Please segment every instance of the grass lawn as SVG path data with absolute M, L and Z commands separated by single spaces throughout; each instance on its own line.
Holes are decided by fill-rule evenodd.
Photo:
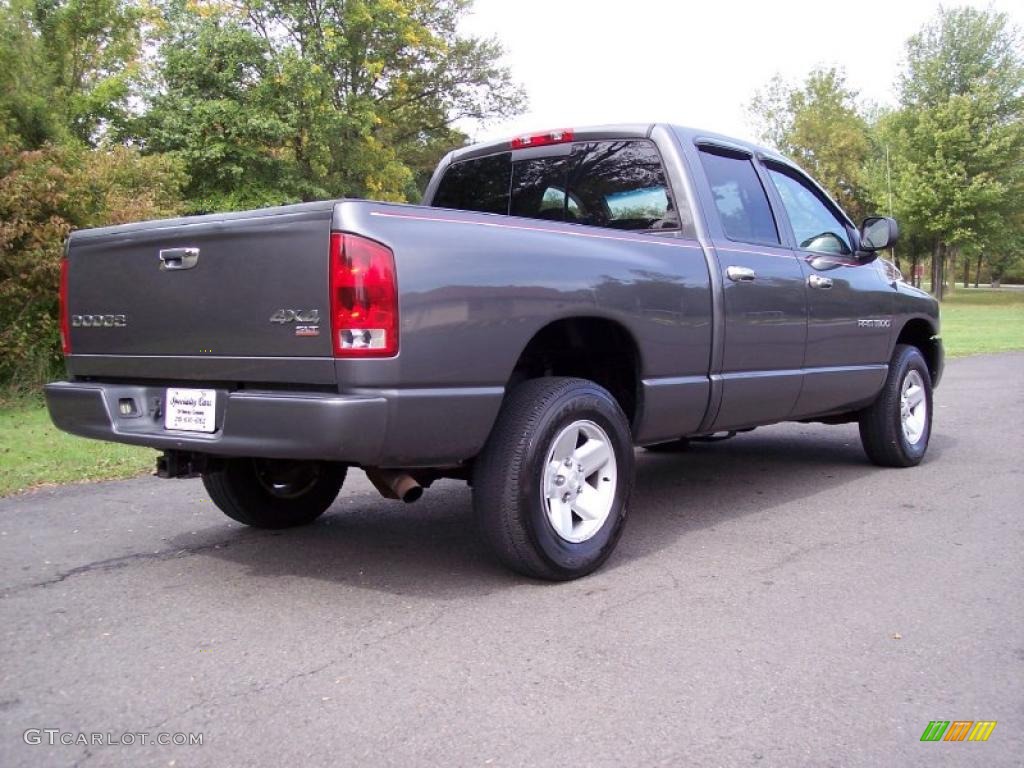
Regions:
M 154 470 L 157 453 L 153 450 L 80 438 L 59 431 L 51 423 L 45 407 L 37 400 L 21 400 L 13 403 L 0 403 L 0 497 L 41 485 L 130 477 Z
M 44 406 L 37 400 L 18 400 L 5 402 L 0 398 L 0 497 L 41 485 L 131 477 L 153 470 L 157 453 L 152 450 L 80 438 L 58 431 L 50 422 Z M 948 297 L 941 309 L 943 339 L 947 356 L 954 357 L 1024 348 L 1024 290 L 959 289 Z
M 947 295 L 941 306 L 941 331 L 947 357 L 959 357 L 972 354 L 999 352 L 1024 348 L 1024 289 L 990 289 L 959 288 Z

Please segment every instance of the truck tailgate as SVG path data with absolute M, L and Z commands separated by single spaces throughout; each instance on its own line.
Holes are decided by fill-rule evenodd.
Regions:
M 125 358 L 146 358 L 154 378 L 201 378 L 291 380 L 287 365 L 253 366 L 250 378 L 243 360 L 257 358 L 321 359 L 323 371 L 309 381 L 334 380 L 329 314 L 328 267 L 332 201 L 74 232 L 69 240 L 67 309 L 70 327 L 69 370 L 76 375 L 141 375 L 147 372 Z

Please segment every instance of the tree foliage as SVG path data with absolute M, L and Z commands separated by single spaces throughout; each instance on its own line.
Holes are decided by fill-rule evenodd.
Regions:
M 167 153 L 182 160 L 190 178 L 186 193 L 191 211 L 229 210 L 292 202 L 325 190 L 304 187 L 291 148 L 296 139 L 287 96 L 280 83 L 266 42 L 232 18 L 218 16 L 178 19 L 161 53 L 160 90 L 153 93 L 146 113 L 132 126 L 133 138 L 151 154 Z
M 136 0 L 14 0 L 0 8 L 0 66 L 6 75 L 0 89 L 0 120 L 8 136 L 17 136 L 28 148 L 36 148 L 47 142 L 62 142 L 72 138 L 94 147 L 112 125 L 120 125 L 128 114 L 132 80 L 140 71 L 143 31 L 153 14 L 148 7 Z
M 1019 246 L 1019 231 L 1012 224 L 1020 222 L 1024 204 L 1024 67 L 1019 33 L 1009 25 L 1005 15 L 987 10 L 958 8 L 940 10 L 938 17 L 907 42 L 907 63 L 899 81 L 900 107 L 881 121 L 878 133 L 894 150 L 893 181 L 900 213 L 907 228 L 932 245 L 932 283 L 935 294 L 942 297 L 946 259 L 983 251 L 996 259 Z
M 197 209 L 232 208 L 322 197 L 354 196 L 401 200 L 415 197 L 424 174 L 448 148 L 464 139 L 451 125 L 464 118 L 485 119 L 508 115 L 522 107 L 522 95 L 505 69 L 495 63 L 502 53 L 496 42 L 460 36 L 456 24 L 469 4 L 464 0 L 237 0 L 227 4 L 179 3 L 166 8 L 171 27 L 161 51 L 161 71 L 145 115 L 137 124 L 134 137 L 151 152 L 169 152 L 183 158 L 192 180 L 186 193 Z
M 843 72 L 835 67 L 814 69 L 799 86 L 789 85 L 777 74 L 751 102 L 749 110 L 757 126 L 761 139 L 793 159 L 824 185 L 845 210 L 857 219 L 866 215 L 871 207 L 864 179 L 865 167 L 872 150 L 868 124 L 857 103 L 858 94 L 847 86 Z
M 73 228 L 90 227 L 172 215 L 178 211 L 183 174 L 173 161 L 165 157 L 139 158 L 137 151 L 121 147 L 95 152 L 71 145 L 24 151 L 9 145 L 0 147 L 0 338 L 0 381 L 42 378 L 60 362 L 57 321 L 57 290 L 63 242 Z
M 945 261 L 984 254 L 994 274 L 1010 269 L 1020 253 L 1024 202 L 1024 62 L 1020 35 L 1001 13 L 970 8 L 943 9 L 906 43 L 906 63 L 897 80 L 899 103 L 895 109 L 874 111 L 863 108 L 836 68 L 815 69 L 800 86 L 790 86 L 776 76 L 753 101 L 750 108 L 762 138 L 796 160 L 820 180 L 846 209 L 856 216 L 878 211 L 892 212 L 900 221 L 902 232 L 900 250 L 909 254 L 914 264 L 929 255 L 933 265 L 932 288 L 941 299 Z

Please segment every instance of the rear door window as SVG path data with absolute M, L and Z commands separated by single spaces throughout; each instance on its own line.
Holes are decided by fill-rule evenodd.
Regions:
M 750 159 L 702 148 L 700 152 L 700 159 L 712 191 L 716 208 L 726 236 L 732 240 L 757 244 L 780 245 L 780 240 L 776 224 L 764 189 Z

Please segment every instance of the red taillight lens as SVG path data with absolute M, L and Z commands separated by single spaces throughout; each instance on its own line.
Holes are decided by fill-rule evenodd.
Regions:
M 391 250 L 376 242 L 351 234 L 332 233 L 330 244 L 330 275 L 332 332 L 334 355 L 340 357 L 386 357 L 395 355 L 398 350 L 398 300 L 394 256 Z
M 59 319 L 62 351 L 65 356 L 71 354 L 70 327 L 68 309 L 68 277 L 69 261 L 66 257 L 61 260 L 60 269 L 59 298 Z
M 574 132 L 571 130 L 554 130 L 543 133 L 520 136 L 512 139 L 511 144 L 511 149 L 522 149 L 526 148 L 544 146 L 569 142 L 574 141 Z

